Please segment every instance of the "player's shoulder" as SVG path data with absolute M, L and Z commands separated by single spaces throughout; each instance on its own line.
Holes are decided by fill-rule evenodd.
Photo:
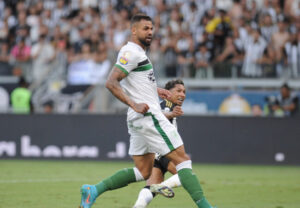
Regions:
M 120 50 L 120 53 L 126 53 L 124 52 L 131 53 L 133 53 L 131 54 L 138 56 L 136 55 L 140 55 L 144 54 L 143 48 L 142 50 L 137 44 L 130 42 L 129 42 L 123 46 L 122 47 Z
M 143 54 L 134 44 L 127 43 L 127 44 L 122 47 L 119 52 L 119 55 L 118 55 L 120 63 L 126 65 L 127 62 L 138 62 Z

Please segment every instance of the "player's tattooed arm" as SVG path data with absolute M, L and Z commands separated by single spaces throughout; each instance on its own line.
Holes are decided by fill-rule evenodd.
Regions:
M 149 107 L 147 104 L 143 103 L 135 103 L 123 90 L 120 84 L 120 81 L 126 77 L 127 75 L 117 67 L 113 67 L 113 68 L 110 73 L 106 82 L 106 87 L 114 96 L 137 112 L 140 113 L 144 114 L 148 111 Z

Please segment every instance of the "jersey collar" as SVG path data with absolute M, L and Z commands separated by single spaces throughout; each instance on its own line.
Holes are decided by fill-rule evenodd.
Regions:
M 140 50 L 144 51 L 145 53 L 145 50 L 139 45 L 131 41 L 128 41 L 128 44 L 136 47 Z

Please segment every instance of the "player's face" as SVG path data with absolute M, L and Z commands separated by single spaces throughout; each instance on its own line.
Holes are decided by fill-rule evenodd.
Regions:
M 171 96 L 170 102 L 171 100 L 171 102 L 181 106 L 183 103 L 185 99 L 186 95 L 186 91 L 184 85 L 180 84 L 176 84 L 175 87 L 169 90 L 170 91 L 172 95 Z
M 280 89 L 282 97 L 284 98 L 288 98 L 290 94 L 288 89 L 287 89 L 283 87 L 283 88 Z
M 146 47 L 149 47 L 151 45 L 153 34 L 153 25 L 151 21 L 145 20 L 141 20 L 136 26 L 136 31 L 135 31 L 138 41 Z

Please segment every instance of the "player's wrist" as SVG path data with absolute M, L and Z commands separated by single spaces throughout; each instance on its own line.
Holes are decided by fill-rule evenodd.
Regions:
M 170 116 L 169 114 L 170 118 L 172 118 L 176 117 L 176 114 L 173 112 L 170 112 Z
M 129 101 L 128 103 L 129 104 L 127 105 L 133 109 L 135 109 L 136 105 L 138 104 L 133 101 Z

